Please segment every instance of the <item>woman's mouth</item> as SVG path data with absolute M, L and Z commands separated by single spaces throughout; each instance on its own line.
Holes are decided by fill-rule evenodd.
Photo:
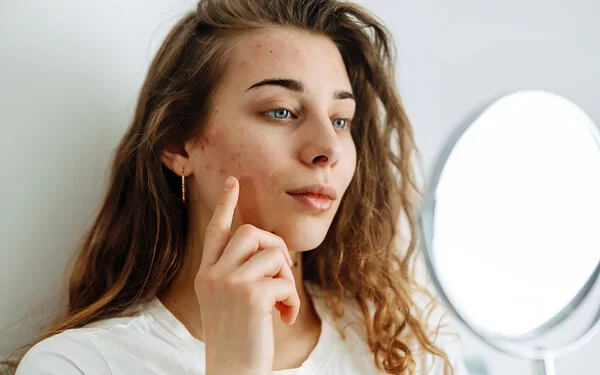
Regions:
M 325 212 L 332 208 L 333 204 L 333 200 L 328 196 L 316 194 L 306 193 L 292 194 L 294 193 L 287 193 L 291 196 L 299 203 L 305 207 L 318 212 Z

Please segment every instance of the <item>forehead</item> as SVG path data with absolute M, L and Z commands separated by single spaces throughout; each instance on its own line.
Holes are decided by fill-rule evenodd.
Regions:
M 347 74 L 341 55 L 332 40 L 325 36 L 298 29 L 279 27 L 271 27 L 252 32 L 240 38 L 231 50 L 229 75 L 251 84 L 258 80 L 267 77 L 292 77 L 306 82 L 308 87 L 320 84 L 334 85 L 336 89 L 351 89 Z

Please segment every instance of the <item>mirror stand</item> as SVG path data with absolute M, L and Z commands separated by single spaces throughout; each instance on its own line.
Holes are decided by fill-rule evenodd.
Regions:
M 544 359 L 535 360 L 534 364 L 535 372 L 534 370 L 535 375 L 556 375 L 555 364 L 554 359 L 551 355 L 547 355 Z

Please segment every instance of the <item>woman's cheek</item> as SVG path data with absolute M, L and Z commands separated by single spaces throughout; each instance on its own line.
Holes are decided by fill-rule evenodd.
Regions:
M 227 159 L 226 168 L 234 172 L 234 175 L 242 177 L 253 178 L 263 178 L 267 176 L 269 171 L 273 169 L 272 156 L 265 152 L 267 151 L 264 146 L 253 144 L 252 140 L 248 140 L 245 146 L 243 143 L 237 145 L 234 150 L 231 151 Z

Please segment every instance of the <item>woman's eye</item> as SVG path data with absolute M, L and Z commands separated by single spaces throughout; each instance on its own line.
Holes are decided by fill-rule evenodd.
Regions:
M 291 116 L 291 112 L 290 111 L 286 109 L 280 108 L 281 109 L 277 109 L 265 112 L 264 114 L 279 119 L 286 119 L 290 117 Z
M 280 108 L 264 112 L 265 115 L 272 117 L 276 119 L 288 119 L 294 117 L 294 114 L 289 110 L 283 108 Z M 332 124 L 336 127 L 340 128 L 342 130 L 346 129 L 350 120 L 343 118 L 337 118 L 332 120 Z
M 348 123 L 348 121 L 347 119 L 337 118 L 339 119 L 334 119 L 332 122 L 334 126 L 338 127 L 343 130 L 347 127 Z

